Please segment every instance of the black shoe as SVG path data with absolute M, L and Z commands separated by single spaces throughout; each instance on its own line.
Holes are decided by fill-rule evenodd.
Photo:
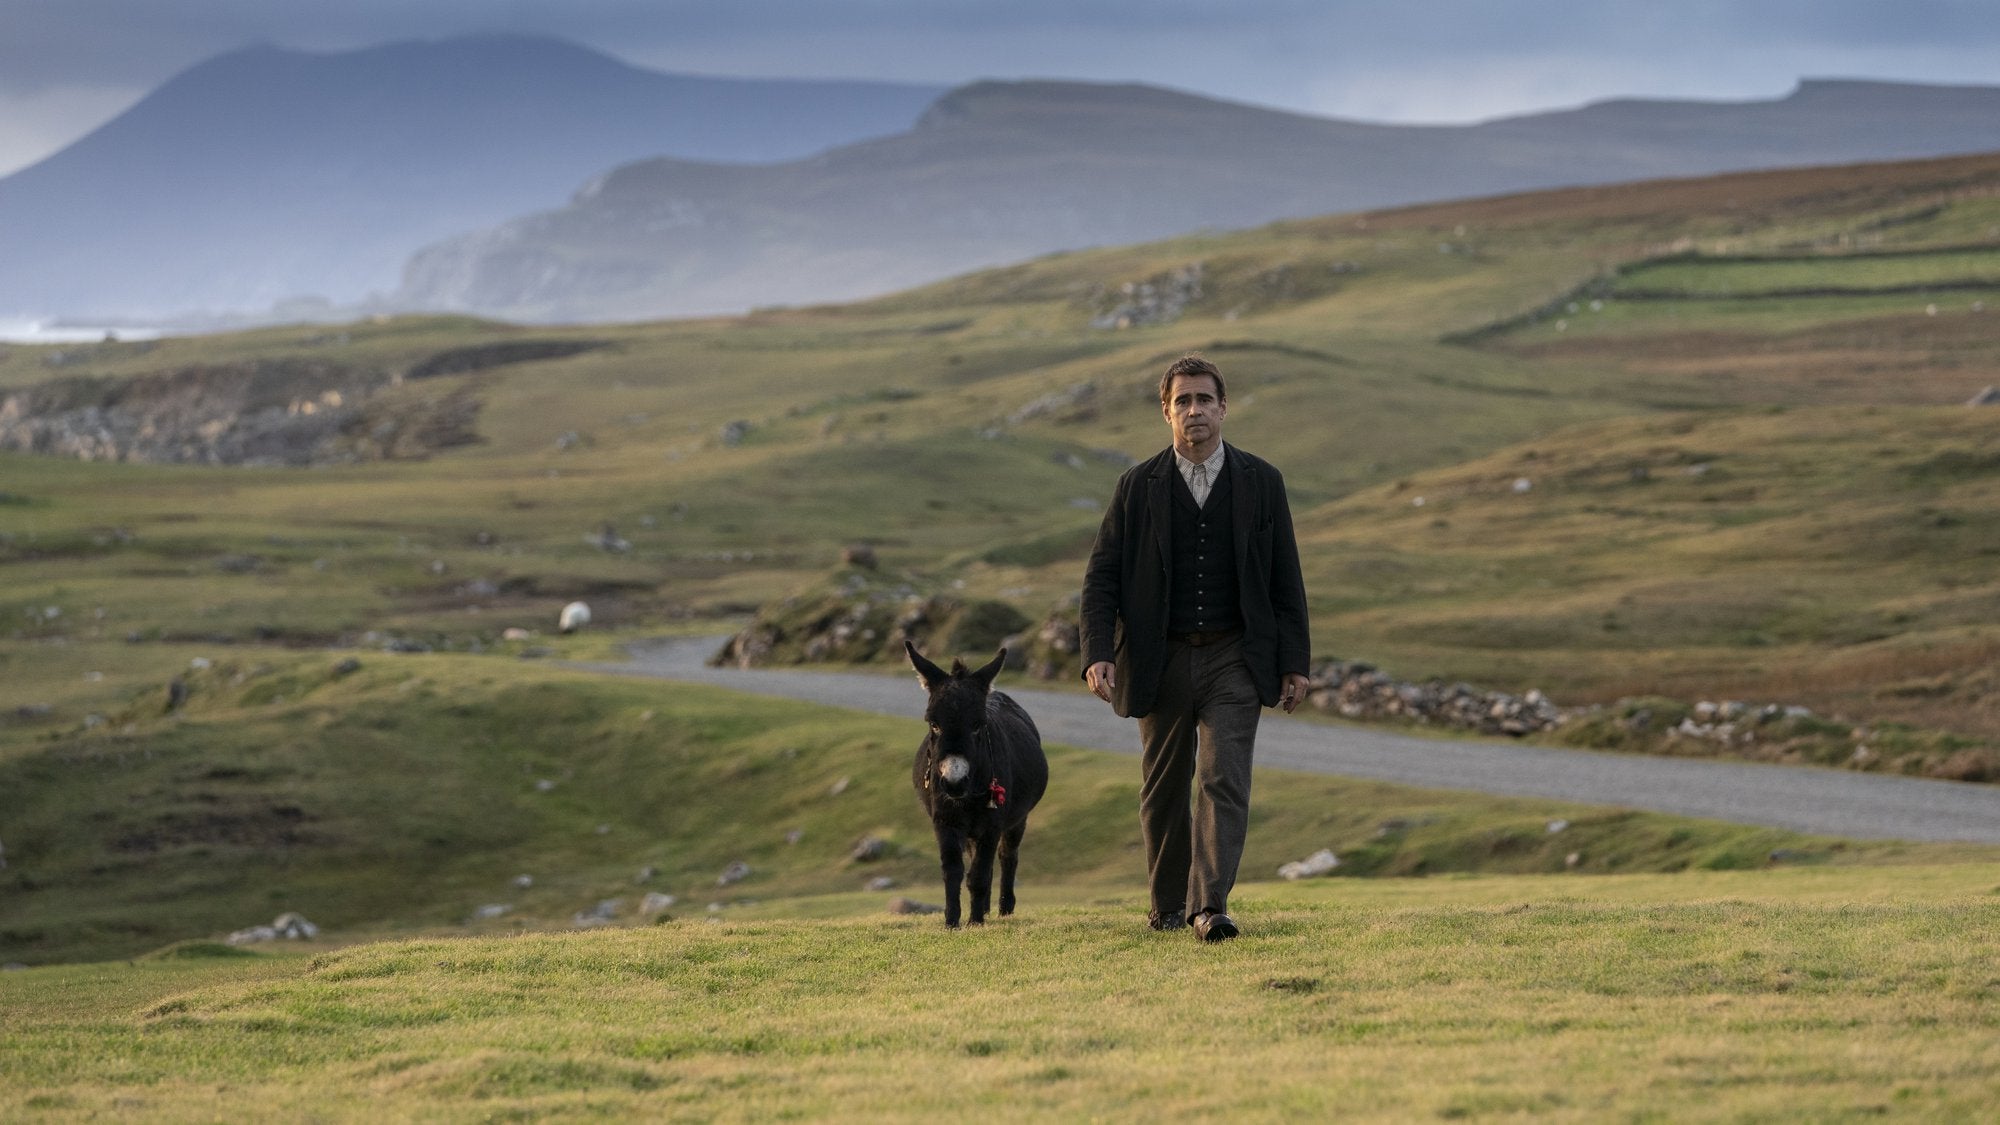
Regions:
M 1233 921 L 1226 913 L 1216 911 L 1200 913 L 1193 921 L 1193 927 L 1199 940 L 1211 943 L 1224 941 L 1237 937 L 1240 932 Z
M 1168 931 L 1177 930 L 1185 927 L 1187 922 L 1179 911 L 1175 911 L 1169 914 L 1160 914 L 1156 913 L 1149 916 L 1149 927 L 1156 931 Z

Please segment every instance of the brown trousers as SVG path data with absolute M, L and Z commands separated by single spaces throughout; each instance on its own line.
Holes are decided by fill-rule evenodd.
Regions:
M 1242 657 L 1240 638 L 1198 647 L 1169 640 L 1160 688 L 1151 713 L 1139 719 L 1143 750 L 1141 804 L 1142 836 L 1148 862 L 1151 908 L 1155 918 L 1179 915 L 1189 921 L 1204 911 L 1226 911 L 1247 836 L 1253 743 L 1262 708 L 1254 681 Z

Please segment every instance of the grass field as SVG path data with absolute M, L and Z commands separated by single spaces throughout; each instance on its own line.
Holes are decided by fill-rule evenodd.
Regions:
M 167 716 L 136 666 L 92 685 L 127 701 L 92 727 L 0 742 L 0 818 L 8 850 L 0 912 L 0 961 L 35 963 L 132 957 L 181 940 L 214 939 L 294 910 L 346 941 L 403 935 L 565 930 L 607 899 L 630 921 L 648 891 L 676 895 L 680 912 L 777 917 L 796 912 L 872 913 L 897 894 L 933 901 L 939 893 L 935 844 L 907 779 L 921 724 L 684 686 L 592 677 L 493 654 L 368 656 L 346 671 L 330 656 L 220 653 L 210 668 L 186 672 L 187 708 Z M 1281 864 L 1329 847 L 1342 857 L 1342 877 L 1492 872 L 1613 873 L 1995 859 L 1994 848 L 1827 840 L 1774 830 L 1538 800 L 1488 798 L 1309 775 L 1268 774 L 1257 789 L 1245 871 L 1270 876 Z M 1021 865 L 1024 884 L 1073 896 L 1140 885 L 1136 763 L 1119 755 L 1054 748 L 1056 784 L 1037 813 Z M 871 835 L 884 844 L 879 860 L 852 860 L 855 843 Z M 751 875 L 724 888 L 717 877 L 740 860 Z M 877 876 L 892 879 L 894 891 L 859 894 Z
M 1823 294 L 1968 289 L 2000 294 L 2000 251 L 1983 249 L 1909 254 L 1824 255 L 1781 259 L 1668 260 L 1622 272 L 1610 292 L 1616 297 L 1751 297 L 1805 293 Z
M 669 1120 L 931 1120 L 939 1115 L 1120 1120 L 1174 1116 L 1361 1120 L 1986 1121 L 2000 1092 L 2000 985 L 1984 935 L 2000 924 L 2000 868 L 1992 865 L 1593 877 L 1514 876 L 1248 886 L 1238 896 L 1246 936 L 1217 948 L 1145 930 L 1130 896 L 1051 907 L 1029 893 L 1015 918 L 957 933 L 922 918 L 674 923 L 584 934 L 390 942 L 300 955 L 235 955 L 198 945 L 139 962 L 60 967 L 0 975 L 0 1113 L 13 1120 L 287 1118 L 476 1120 L 617 1117 Z
M 1325 218 L 1049 257 L 855 305 L 672 323 L 533 328 L 430 316 L 139 342 L 0 348 L 0 397 L 60 379 L 83 402 L 133 379 L 254 369 L 282 399 L 320 376 L 382 388 L 367 422 L 475 400 L 477 442 L 436 450 L 353 440 L 355 460 L 287 470 L 0 456 L 0 962 L 120 958 L 300 910 L 353 939 L 460 932 L 480 905 L 512 907 L 491 929 L 559 930 L 596 902 L 659 888 L 705 903 L 723 864 L 742 858 L 757 871 L 726 911 L 864 913 L 846 851 L 863 832 L 895 844 L 883 873 L 918 888 L 933 864 L 902 780 L 907 733 L 889 722 L 550 671 L 534 657 L 612 657 L 622 641 L 675 630 L 722 631 L 773 600 L 824 587 L 849 544 L 873 546 L 885 573 L 1043 617 L 1075 593 L 1089 536 L 1119 471 L 1166 440 L 1151 384 L 1171 357 L 1201 349 L 1230 375 L 1229 438 L 1283 466 L 1302 537 L 1318 655 L 1374 661 L 1396 676 L 1546 691 L 1565 704 L 1644 696 L 1805 704 L 1874 740 L 1846 766 L 1974 778 L 2000 741 L 1999 439 L 1986 414 L 1957 405 L 2000 376 L 2000 311 L 1973 311 L 1978 296 L 1878 290 L 1983 279 L 2000 235 L 2000 157 L 1581 189 Z M 1589 874 L 1766 865 L 1773 850 L 1838 865 L 1979 857 L 1788 838 L 1724 826 L 1313 781 L 1264 786 L 1253 870 L 1335 846 L 1352 874 L 1559 872 L 1572 851 Z M 1132 884 L 1131 771 L 1078 754 L 1027 859 L 1036 881 L 1087 896 Z M 1201 288 L 1175 322 L 1093 328 L 1125 289 L 1200 266 Z M 1621 299 L 1614 290 L 1625 267 L 1666 281 L 1695 296 Z M 540 359 L 465 371 L 468 353 L 563 344 Z M 554 637 L 559 606 L 589 601 L 592 632 Z M 1854 291 L 1797 294 L 1798 271 Z M 167 684 L 192 690 L 186 709 L 166 714 Z

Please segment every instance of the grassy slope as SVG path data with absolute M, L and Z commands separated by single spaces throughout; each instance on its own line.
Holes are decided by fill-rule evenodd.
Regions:
M 43 969 L 0 977 L 0 1114 L 29 1121 L 113 1114 L 173 1122 L 257 1115 L 345 1120 L 614 1116 L 666 1120 L 812 1119 L 931 1120 L 941 1113 L 1060 1118 L 1196 1116 L 1586 1120 L 1985 1120 L 2000 1089 L 1990 949 L 1963 937 L 2000 924 L 1993 864 L 1894 870 L 1857 868 L 1570 879 L 1518 877 L 1255 886 L 1241 896 L 1253 930 L 1214 949 L 1140 927 L 1133 903 L 1040 907 L 978 931 L 946 932 L 932 919 L 694 923 L 576 935 L 392 942 L 308 957 L 196 958 Z
M 397 933 L 569 928 L 572 915 L 616 897 L 628 922 L 646 891 L 673 893 L 695 915 L 717 901 L 734 915 L 877 912 L 890 895 L 860 893 L 868 878 L 889 875 L 901 894 L 937 899 L 935 846 L 907 782 L 917 724 L 701 689 L 595 678 L 495 656 L 371 656 L 343 675 L 330 657 L 226 653 L 210 668 L 190 674 L 189 707 L 165 717 L 148 691 L 87 732 L 55 732 L 0 756 L 0 822 L 9 825 L 5 896 L 0 902 L 0 961 L 125 957 L 179 940 L 216 937 L 294 909 L 346 940 Z M 1338 850 L 1344 875 L 1559 871 L 1607 872 L 1767 866 L 1775 850 L 1800 863 L 1906 862 L 1994 856 L 1993 848 L 1836 843 L 1783 832 L 1539 801 L 1489 799 L 1314 776 L 1271 774 L 1259 785 L 1246 873 L 1263 874 L 1325 846 Z M 1060 783 L 1037 813 L 1021 869 L 1029 900 L 1129 888 L 1139 881 L 1136 765 L 1122 756 L 1057 749 L 1052 762 Z M 889 844 L 882 860 L 857 864 L 849 852 L 869 834 Z M 752 866 L 750 878 L 723 889 L 716 877 L 734 860 Z M 474 921 L 476 908 L 496 902 L 513 908 L 498 920 Z
M 614 347 L 570 358 L 423 381 L 396 394 L 476 390 L 485 444 L 426 461 L 282 472 L 0 459 L 0 765 L 22 781 L 0 789 L 9 879 L 48 863 L 60 876 L 3 906 L 46 955 L 121 952 L 269 917 L 304 885 L 341 921 L 454 922 L 542 854 L 587 873 L 523 908 L 557 923 L 653 861 L 694 887 L 743 843 L 690 831 L 684 855 L 644 813 L 531 801 L 476 768 L 490 736 L 520 777 L 578 754 L 571 718 L 626 757 L 606 791 L 692 780 L 631 757 L 659 735 L 614 727 L 642 711 L 616 688 L 532 686 L 528 713 L 490 706 L 515 665 L 455 656 L 395 705 L 370 695 L 382 662 L 297 704 L 332 660 L 234 644 L 362 644 L 393 634 L 458 651 L 517 652 L 504 627 L 548 629 L 561 602 L 580 596 L 624 635 L 722 619 L 825 574 L 846 542 L 872 540 L 892 568 L 919 568 L 1035 613 L 1075 589 L 1083 537 L 1125 456 L 1159 446 L 1151 373 L 1184 349 L 1204 348 L 1232 374 L 1231 437 L 1285 466 L 1303 531 L 1320 648 L 1410 676 L 1451 675 L 1586 700 L 1628 692 L 1764 695 L 1994 738 L 1993 441 L 1978 415 L 1935 408 L 1999 378 L 1993 325 L 1956 292 L 1933 317 L 1919 295 L 1586 303 L 1621 265 L 1683 254 L 1790 255 L 1994 244 L 2000 159 L 1968 159 L 1550 193 L 1319 220 L 1045 259 L 847 308 L 768 311 L 740 319 L 533 332 L 610 339 Z M 522 336 L 508 327 L 440 317 L 84 348 L 0 350 L 0 388 L 62 374 L 126 374 L 196 363 L 293 356 L 405 369 L 447 348 Z M 196 654 L 297 684 L 281 704 L 236 698 L 175 724 L 155 720 L 162 686 Z M 1119 288 L 1205 262 L 1202 294 L 1177 324 L 1112 332 L 1088 328 Z M 434 771 L 521 814 L 515 823 L 446 810 L 434 829 L 406 791 Z M 1382 816 L 1271 833 L 1264 866 L 1331 843 L 1355 851 Z M 315 815 L 352 873 L 262 845 L 302 829 L 278 807 Z M 1097 856 L 1067 877 L 1129 876 L 1122 810 L 1075 854 Z M 1734 846 L 1702 834 L 1695 849 L 1641 850 L 1644 865 L 1701 862 Z M 104 850 L 164 824 L 190 839 L 157 853 Z M 890 736 L 802 714 L 788 723 L 844 732 L 843 755 Z M 837 854 L 783 882 L 765 894 L 826 890 Z M 269 882 L 204 871 L 220 854 L 234 863 L 289 863 Z M 707 736 L 732 759 L 761 752 L 761 729 Z M 606 521 L 634 544 L 620 555 L 584 543 Z M 274 756 L 269 784 L 201 771 L 245 769 Z M 1068 406 L 1031 414 L 1023 407 L 1087 384 Z M 751 423 L 739 445 L 719 436 L 735 420 Z M 1117 791 L 1075 797 L 1123 810 Z M 886 795 L 880 824 L 911 810 Z M 606 639 L 556 646 L 603 653 Z

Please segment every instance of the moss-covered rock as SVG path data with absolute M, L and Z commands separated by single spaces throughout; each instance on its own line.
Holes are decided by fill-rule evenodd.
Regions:
M 905 659 L 900 646 L 909 639 L 934 660 L 957 656 L 982 659 L 1030 626 L 1029 617 L 1003 601 L 962 598 L 941 589 L 936 582 L 912 575 L 887 575 L 866 567 L 848 566 L 835 571 L 829 579 L 766 606 L 750 625 L 733 637 L 712 660 L 713 664 L 746 667 L 826 662 L 855 663 Z

